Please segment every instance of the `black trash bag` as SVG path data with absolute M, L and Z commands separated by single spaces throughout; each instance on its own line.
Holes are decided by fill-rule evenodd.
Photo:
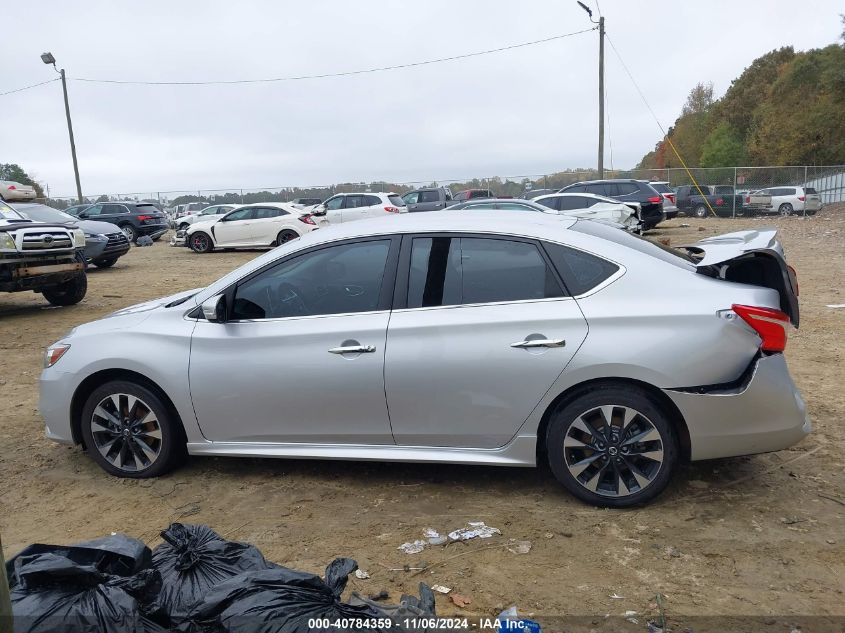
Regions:
M 218 585 L 196 604 L 178 630 L 185 633 L 306 633 L 311 631 L 328 630 L 338 633 L 345 631 L 367 631 L 371 633 L 388 632 L 392 627 L 358 626 L 363 621 L 373 622 L 384 616 L 369 605 L 351 605 L 339 601 L 349 574 L 357 569 L 357 563 L 352 559 L 340 558 L 333 561 L 326 569 L 325 581 L 317 575 L 281 567 L 261 571 L 244 573 Z M 322 619 L 328 623 L 324 626 L 309 627 L 309 620 Z M 349 622 L 350 628 L 334 627 L 337 619 Z
M 174 626 L 183 620 L 192 606 L 218 584 L 244 572 L 264 570 L 276 566 L 267 562 L 256 547 L 244 543 L 228 541 L 205 525 L 186 525 L 174 523 L 160 533 L 165 542 L 155 548 L 152 554 L 152 566 L 160 572 L 162 579 L 160 604 L 169 615 Z
M 122 576 L 132 576 L 141 570 L 149 567 L 151 563 L 151 551 L 142 541 L 120 534 L 82 542 L 71 546 L 35 544 L 29 546 L 6 563 L 7 573 L 11 589 L 21 584 L 30 584 L 39 585 L 49 582 L 50 577 L 57 573 L 64 577 L 72 575 L 75 568 L 91 569 L 105 575 Z M 55 560 L 51 563 L 46 563 L 51 557 L 60 557 L 62 561 Z M 20 569 L 26 569 L 25 573 L 21 575 Z
M 63 555 L 46 551 L 40 554 L 31 554 L 28 560 L 14 559 L 18 581 L 11 591 L 12 609 L 15 633 L 124 633 L 166 633 L 166 618 L 155 601 L 161 586 L 161 577 L 157 571 L 150 569 L 143 570 L 133 576 L 110 575 L 99 570 L 95 564 L 80 564 Z
M 430 630 L 425 624 L 431 619 L 436 618 L 435 599 L 432 589 L 425 583 L 419 584 L 420 597 L 406 594 L 402 594 L 398 605 L 385 604 L 365 598 L 357 593 L 353 593 L 349 601 L 349 605 L 367 605 L 382 618 L 390 618 L 393 622 L 393 631 L 404 631 L 409 630 L 415 633 L 422 633 Z M 414 622 L 412 628 L 407 629 L 405 625 L 410 621 Z M 439 630 L 433 627 L 432 631 Z

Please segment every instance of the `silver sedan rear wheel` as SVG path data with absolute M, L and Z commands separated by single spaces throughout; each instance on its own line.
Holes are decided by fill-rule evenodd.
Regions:
M 159 459 L 162 446 L 162 430 L 158 419 L 150 405 L 134 395 L 123 393 L 115 393 L 104 398 L 96 405 L 90 420 L 91 434 L 96 448 L 106 461 L 122 471 L 137 472 L 150 467 Z
M 656 396 L 637 386 L 624 383 L 605 383 L 586 387 L 552 412 L 546 432 L 545 445 L 549 464 L 556 478 L 574 495 L 585 502 L 600 506 L 621 508 L 642 504 L 656 497 L 668 484 L 679 456 L 677 436 L 674 419 Z
M 607 405 L 592 409 L 579 416 L 570 426 L 563 443 L 563 451 L 567 467 L 573 478 L 588 490 L 598 495 L 610 497 L 624 497 L 643 490 L 651 484 L 659 473 L 664 461 L 663 438 L 650 420 L 637 410 L 624 406 Z

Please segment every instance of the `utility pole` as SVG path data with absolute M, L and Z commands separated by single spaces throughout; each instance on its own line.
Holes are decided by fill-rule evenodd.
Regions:
M 53 65 L 54 69 L 60 74 L 63 92 L 66 117 L 68 129 L 72 157 L 78 201 L 79 205 L 83 203 L 79 172 L 73 131 L 68 98 L 65 69 L 56 70 L 56 61 L 54 57 L 49 51 L 41 55 L 42 61 L 46 64 Z
M 605 20 L 601 15 L 598 21 L 594 20 L 592 16 L 592 10 L 582 2 L 577 1 L 577 3 L 588 15 L 591 22 L 598 25 L 600 39 L 599 46 L 599 66 L 598 79 L 599 101 L 599 119 L 598 142 L 598 179 L 604 178 L 604 128 L 605 122 L 604 109 L 605 101 L 604 78 L 604 54 Z
M 599 121 L 598 144 L 598 179 L 604 178 L 604 136 L 605 116 L 604 112 L 605 108 L 604 69 L 604 46 L 605 24 L 605 19 L 602 15 L 599 19 L 599 34 L 600 38 L 599 53 Z

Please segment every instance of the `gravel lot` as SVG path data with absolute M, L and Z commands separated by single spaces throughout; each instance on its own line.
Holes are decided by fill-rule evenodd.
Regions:
M 681 630 L 698 616 L 757 615 L 779 632 L 801 615 L 845 616 L 845 431 L 844 310 L 824 306 L 843 303 L 845 208 L 827 209 L 817 217 L 761 220 L 673 220 L 650 235 L 679 244 L 726 231 L 762 225 L 778 225 L 789 261 L 798 271 L 801 293 L 802 329 L 792 334 L 786 351 L 791 370 L 807 401 L 816 431 L 801 444 L 781 453 L 694 464 L 683 469 L 667 492 L 649 507 L 628 511 L 601 510 L 582 505 L 558 487 L 547 468 L 531 469 L 193 457 L 185 468 L 158 480 L 125 480 L 109 477 L 78 449 L 61 447 L 44 439 L 37 409 L 37 384 L 43 349 L 72 327 L 131 304 L 208 283 L 254 257 L 257 252 L 221 252 L 203 256 L 167 245 L 167 238 L 149 248 L 135 248 L 112 269 L 90 271 L 88 296 L 79 306 L 52 309 L 38 294 L 0 294 L 0 338 L 3 352 L 0 385 L 0 529 L 7 558 L 30 542 L 67 543 L 120 531 L 156 545 L 159 531 L 173 521 L 207 523 L 227 538 L 254 542 L 271 561 L 319 573 L 334 556 L 353 556 L 372 579 L 350 579 L 350 589 L 369 594 L 386 589 L 395 602 L 402 591 L 415 592 L 419 580 L 445 585 L 473 600 L 464 611 L 438 596 L 439 615 L 462 613 L 488 617 L 513 604 L 540 620 L 559 615 L 586 615 L 579 627 L 604 629 L 610 616 L 636 611 L 639 624 L 617 620 L 625 629 L 644 631 L 646 619 L 657 612 L 654 595 L 663 593 L 666 616 Z M 503 536 L 406 555 L 397 546 L 420 537 L 425 527 L 449 531 L 470 520 L 480 520 L 501 529 Z M 505 547 L 509 539 L 532 541 L 528 554 L 514 554 Z M 401 569 L 423 561 L 433 568 L 420 574 Z

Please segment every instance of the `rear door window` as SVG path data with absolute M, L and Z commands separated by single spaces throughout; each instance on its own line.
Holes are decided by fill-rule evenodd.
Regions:
M 635 183 L 631 183 L 626 182 L 622 183 L 612 183 L 616 188 L 617 193 L 614 195 L 621 196 L 634 194 L 640 191 L 640 187 Z M 649 186 L 645 185 L 644 189 L 648 190 Z
M 364 203 L 364 196 L 360 195 L 347 195 L 346 200 L 344 206 L 345 209 L 356 208 L 366 206 Z
M 426 190 L 420 192 L 419 202 L 424 203 L 440 202 L 440 195 L 438 191 L 434 190 Z
M 547 198 L 536 199 L 536 202 L 542 205 L 551 209 L 558 210 L 560 209 L 560 203 L 561 197 L 551 197 Z
M 383 202 L 381 200 L 378 196 L 370 195 L 366 195 L 364 198 L 364 206 L 374 206 L 379 205 Z
M 402 197 L 403 201 L 407 204 L 416 204 L 419 199 L 419 192 L 411 192 L 406 194 Z
M 581 184 L 577 184 L 564 188 L 564 192 L 569 193 L 583 193 L 587 191 L 586 185 Z
M 412 308 L 542 299 L 566 296 L 564 292 L 537 246 L 532 242 L 515 241 L 503 239 L 439 237 L 413 239 L 408 292 L 408 307 Z
M 569 293 L 575 296 L 581 295 L 591 290 L 609 278 L 620 269 L 617 265 L 594 255 L 582 251 L 557 244 L 546 242 L 544 246 L 557 271 L 563 279 Z
M 591 184 L 586 186 L 586 192 L 598 195 L 610 197 L 617 195 L 615 185 L 603 183 L 598 183 L 596 184 Z

